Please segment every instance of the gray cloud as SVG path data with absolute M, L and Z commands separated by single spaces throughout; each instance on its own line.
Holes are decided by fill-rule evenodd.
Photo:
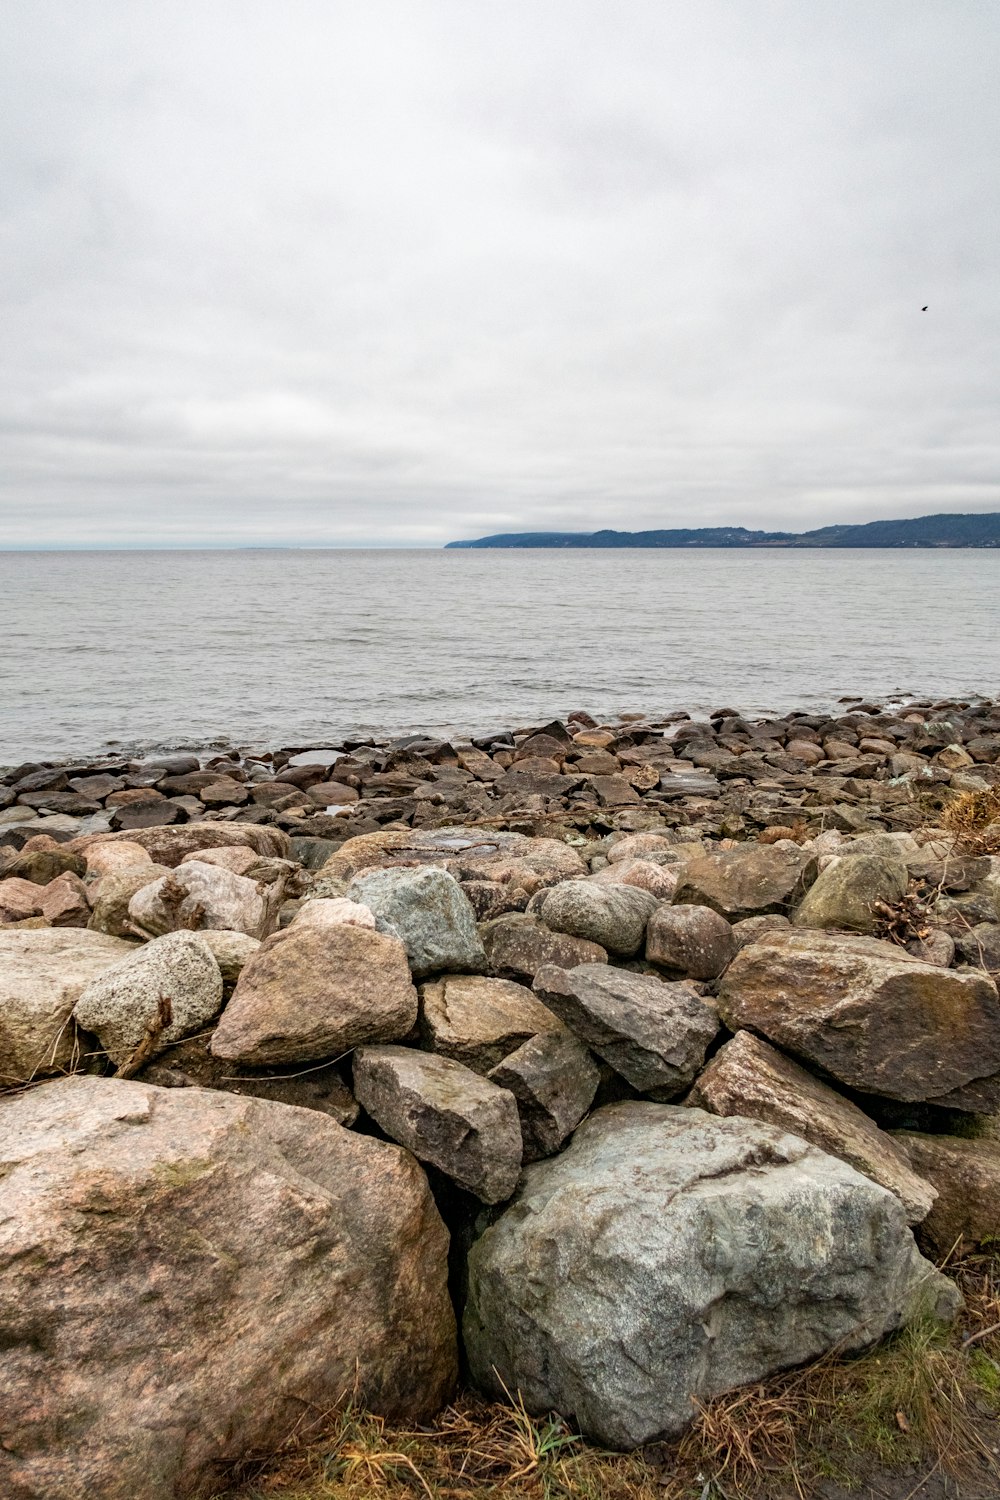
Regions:
M 954 509 L 1000 509 L 1000 345 L 999 12 L 991 0 L 944 6 L 930 0 L 761 1 L 719 0 L 510 0 L 502 7 L 457 0 L 287 0 L 209 0 L 184 8 L 141 0 L 38 0 L 0 12 L 0 321 L 0 546 L 181 543 L 428 544 L 499 529 L 733 523 L 794 526 Z

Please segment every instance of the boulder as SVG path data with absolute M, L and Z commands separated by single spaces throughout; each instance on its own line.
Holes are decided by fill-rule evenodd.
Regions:
M 573 968 L 581 964 L 608 963 L 607 951 L 598 944 L 548 929 L 535 915 L 518 913 L 503 916 L 482 925 L 481 934 L 490 969 L 501 976 L 532 981 L 537 971 L 547 963 L 564 968 Z
M 937 1099 L 974 1081 L 1000 1074 L 1000 1005 L 995 984 L 983 973 L 950 971 L 921 961 L 893 944 L 869 937 L 794 929 L 765 935 L 740 951 L 721 980 L 718 1004 L 721 1017 L 731 1030 L 750 1029 L 841 1082 L 860 1091 L 905 1101 Z
M 718 913 L 707 906 L 659 906 L 650 918 L 646 935 L 646 960 L 696 980 L 715 979 L 734 957 L 739 945 L 732 926 Z
M 241 931 L 254 938 L 263 939 L 275 928 L 282 893 L 280 884 L 266 884 L 235 874 L 224 867 L 188 859 L 159 880 L 143 886 L 129 902 L 129 917 L 134 927 L 155 936 L 182 928 L 193 930 L 208 928 Z
M 213 1056 L 254 1066 L 319 1060 L 338 1056 L 364 1042 L 393 1041 L 405 1036 L 417 1022 L 418 1004 L 402 943 L 398 939 L 350 924 L 290 928 L 269 938 L 244 968 L 211 1042 Z
M 288 858 L 290 854 L 289 836 L 275 827 L 248 823 L 195 822 L 176 826 L 157 826 L 140 828 L 119 833 L 95 833 L 74 840 L 69 847 L 89 858 L 92 848 L 118 842 L 138 844 L 149 853 L 154 862 L 174 869 L 185 855 L 212 848 L 240 845 L 248 846 L 264 857 Z
M 553 930 L 596 943 L 610 953 L 627 957 L 635 955 L 642 946 L 648 920 L 659 904 L 651 893 L 636 887 L 574 880 L 565 882 L 548 891 L 542 902 L 539 914 L 544 924 Z
M 364 1046 L 354 1056 L 354 1091 L 358 1100 L 385 1133 L 484 1202 L 495 1203 L 508 1199 L 515 1188 L 521 1168 L 522 1144 L 515 1096 L 452 1059 L 398 1046 Z
M 780 930 L 787 930 L 791 924 L 788 918 L 781 914 L 774 913 L 744 919 L 734 924 L 732 930 L 740 948 L 755 941 L 765 933 Z
M 919 1230 L 920 1242 L 938 1259 L 948 1256 L 961 1242 L 966 1249 L 986 1246 L 994 1253 L 1000 1236 L 1000 1141 L 990 1137 L 969 1138 L 899 1131 L 892 1134 L 893 1140 L 906 1155 L 913 1169 L 929 1182 L 936 1191 L 937 1199 Z
M 600 965 L 583 965 L 569 971 L 550 966 L 540 969 L 533 985 L 542 1000 L 584 1044 L 600 1056 L 636 1090 L 665 1099 L 677 1096 L 688 1087 L 703 1064 L 707 1047 L 719 1031 L 718 1017 L 688 983 L 668 983 L 652 976 Z
M 871 934 L 875 932 L 878 920 L 877 903 L 893 905 L 905 894 L 908 882 L 906 866 L 897 855 L 859 854 L 837 859 L 823 870 L 809 889 L 793 917 L 796 926 L 820 929 L 842 929 Z
M 816 876 L 817 864 L 814 853 L 783 841 L 772 845 L 749 843 L 716 853 L 698 856 L 685 862 L 674 898 L 675 904 L 705 905 L 712 908 L 734 923 L 748 917 L 775 912 L 784 913 L 797 903 Z
M 532 1037 L 502 1060 L 489 1074 L 491 1080 L 514 1095 L 520 1119 L 524 1161 L 534 1161 L 555 1153 L 591 1107 L 600 1081 L 600 1072 L 586 1048 L 563 1027 L 556 1032 L 546 1031 Z
M 14 922 L 41 915 L 43 887 L 29 880 L 17 876 L 0 880 L 0 923 Z
M 78 1025 L 95 1035 L 116 1067 L 128 1061 L 147 1035 L 148 1028 L 157 1022 L 162 1000 L 168 1004 L 170 1020 L 159 1032 L 147 1057 L 158 1055 L 168 1045 L 204 1027 L 221 1010 L 223 995 L 222 973 L 211 950 L 199 934 L 179 930 L 149 942 L 111 966 L 86 986 L 77 1000 L 73 1013 Z
M 191 1500 L 228 1488 L 231 1466 L 277 1448 L 301 1423 L 303 1411 L 327 1411 L 349 1399 L 395 1420 L 425 1421 L 451 1396 L 456 1371 L 454 1322 L 446 1285 L 447 1237 L 419 1166 L 399 1148 L 352 1134 L 317 1112 L 195 1088 L 162 1089 L 135 1082 L 76 1076 L 0 1102 L 5 1166 L 0 1189 L 0 1385 L 4 1391 L 0 1494 L 24 1500 Z
M 4 879 L 15 878 L 45 886 L 66 872 L 79 876 L 85 875 L 86 867 L 82 856 L 69 849 L 54 844 L 51 848 L 46 847 L 24 848 L 21 853 L 0 865 L 0 873 Z M 46 844 L 54 841 L 45 840 Z
M 404 944 L 412 972 L 416 978 L 446 971 L 481 973 L 487 966 L 486 956 L 476 926 L 475 913 L 454 876 L 438 868 L 407 869 L 400 868 L 375 871 L 355 879 L 348 890 L 348 898 L 369 908 L 379 922 L 398 935 Z
M 87 927 L 91 912 L 86 888 L 80 877 L 67 870 L 41 889 L 41 913 L 52 926 L 66 926 Z
M 420 986 L 420 1028 L 422 1044 L 430 1051 L 456 1060 L 476 1072 L 486 1074 L 524 1042 L 540 1033 L 562 1033 L 565 1029 L 552 1012 L 526 986 L 507 980 L 465 975 L 452 975 Z
M 261 942 L 241 932 L 224 929 L 206 929 L 198 933 L 199 939 L 208 947 L 220 969 L 224 990 L 227 995 L 231 993 L 245 965 L 260 950 Z
M 118 871 L 102 875 L 91 885 L 89 892 L 92 908 L 88 924 L 90 930 L 118 937 L 136 937 L 141 935 L 133 925 L 129 913 L 129 906 L 134 896 L 145 887 L 170 874 L 166 867 L 148 862 L 128 866 Z
M 0 931 L 0 1087 L 21 1083 L 48 1073 L 66 1071 L 73 1065 L 76 1038 L 71 1022 L 73 1008 L 85 987 L 123 957 L 135 951 L 134 945 L 103 934 L 73 928 L 55 929 Z
M 459 826 L 425 831 L 384 831 L 351 838 L 323 865 L 324 873 L 350 879 L 365 870 L 395 866 L 430 866 L 448 870 L 461 880 L 495 880 L 521 887 L 529 894 L 565 879 L 586 874 L 586 868 L 579 854 L 563 841 Z
M 936 1195 L 930 1184 L 913 1171 L 902 1149 L 855 1105 L 750 1032 L 741 1031 L 717 1052 L 696 1081 L 685 1102 L 716 1115 L 756 1119 L 781 1128 L 838 1157 L 897 1195 L 911 1224 L 920 1223 L 928 1215 Z
M 375 916 L 371 909 L 345 897 L 335 897 L 329 898 L 318 897 L 305 899 L 289 925 L 300 929 L 307 926 L 328 926 L 344 924 L 366 927 L 375 930 L 377 925 Z
M 480 1388 L 497 1398 L 516 1391 L 531 1413 L 556 1410 L 602 1446 L 627 1449 L 679 1434 L 691 1421 L 694 1404 L 835 1349 L 847 1353 L 864 1348 L 916 1316 L 953 1317 L 961 1300 L 954 1286 L 919 1255 L 898 1199 L 850 1166 L 773 1127 L 740 1119 L 716 1119 L 699 1111 L 635 1100 L 602 1108 L 582 1123 L 563 1155 L 526 1167 L 514 1202 L 470 1249 L 464 1334 L 471 1375 Z
M 591 876 L 591 880 L 599 884 L 614 884 L 637 887 L 647 891 L 661 901 L 671 901 L 680 878 L 676 867 L 639 858 L 634 858 L 612 863 Z

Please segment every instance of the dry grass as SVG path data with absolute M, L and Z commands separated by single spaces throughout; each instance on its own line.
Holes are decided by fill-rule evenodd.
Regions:
M 941 822 L 955 838 L 956 846 L 964 853 L 973 855 L 1000 854 L 1000 786 L 985 790 L 960 794 L 947 803 L 941 816 Z
M 858 1359 L 833 1356 L 704 1405 L 680 1443 L 654 1445 L 643 1453 L 623 1456 L 593 1448 L 555 1416 L 532 1417 L 519 1401 L 500 1406 L 466 1395 L 425 1429 L 401 1429 L 351 1407 L 295 1439 L 272 1463 L 218 1500 L 490 1500 L 751 1500 L 807 1500 L 826 1479 L 851 1489 L 877 1474 L 882 1492 L 906 1500 L 914 1467 L 969 1480 L 976 1494 L 1000 1493 L 1000 1259 L 983 1255 L 949 1265 L 966 1298 L 966 1314 L 954 1330 L 918 1324 Z

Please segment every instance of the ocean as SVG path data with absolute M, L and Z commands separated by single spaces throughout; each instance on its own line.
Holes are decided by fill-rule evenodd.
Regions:
M 698 712 L 724 706 L 750 713 L 833 707 L 840 697 L 992 696 L 1000 692 L 1000 551 L 652 551 L 222 550 L 0 553 L 0 763 L 168 747 L 321 745 L 343 737 L 427 730 L 472 733 L 536 722 L 581 707 L 599 718 L 629 711 L 659 715 L 680 708 Z

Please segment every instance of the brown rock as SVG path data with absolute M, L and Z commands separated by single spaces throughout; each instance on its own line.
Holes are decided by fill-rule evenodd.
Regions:
M 417 1021 L 418 1004 L 403 945 L 399 940 L 353 924 L 290 928 L 269 938 L 244 968 L 211 1043 L 213 1056 L 256 1066 L 333 1058 L 365 1042 L 394 1041 L 406 1035 Z
M 921 1227 L 919 1241 L 938 1258 L 948 1255 L 961 1243 L 968 1249 L 987 1245 L 993 1250 L 1000 1236 L 1000 1141 L 991 1137 L 969 1138 L 899 1131 L 892 1133 L 892 1139 L 906 1155 L 913 1169 L 929 1182 L 937 1193 L 937 1199 Z
M 700 856 L 686 862 L 674 899 L 675 903 L 710 906 L 733 923 L 750 916 L 775 912 L 784 913 L 797 902 L 817 875 L 816 857 L 810 852 L 788 844 L 764 845 L 747 843 L 719 853 Z
M 453 1059 L 484 1075 L 530 1038 L 541 1033 L 560 1033 L 565 1029 L 549 1009 L 525 986 L 508 980 L 461 975 L 452 975 L 420 987 L 420 1027 L 423 1044 L 431 1051 Z
M 930 1100 L 1000 1072 L 1000 1003 L 994 983 L 980 972 L 959 973 L 921 962 L 896 945 L 868 937 L 793 929 L 764 936 L 741 950 L 726 972 L 719 991 L 719 1013 L 731 1030 L 754 1029 L 778 1046 L 815 1065 L 834 1078 L 861 1091 L 906 1101 Z
M 731 926 L 720 914 L 707 907 L 663 905 L 656 909 L 647 926 L 645 955 L 648 962 L 655 963 L 692 979 L 707 980 L 716 978 L 733 958 L 739 946 Z
M 0 881 L 0 923 L 13 922 L 40 915 L 42 911 L 42 894 L 44 888 L 31 881 L 14 877 Z
M 162 826 L 142 828 L 129 833 L 88 835 L 74 840 L 68 847 L 87 855 L 96 846 L 116 841 L 137 843 L 148 851 L 153 861 L 169 868 L 177 867 L 185 855 L 201 850 L 239 844 L 249 846 L 265 857 L 289 858 L 291 847 L 288 835 L 275 827 L 248 823 L 196 823 L 179 826 Z
M 565 968 L 573 968 L 580 964 L 608 963 L 607 951 L 598 944 L 548 929 L 533 915 L 515 913 L 483 924 L 481 935 L 491 969 L 501 976 L 532 981 L 536 972 L 544 965 L 551 964 Z
M 758 1119 L 780 1127 L 843 1160 L 897 1195 L 903 1204 L 911 1225 L 925 1219 L 936 1197 L 934 1188 L 914 1172 L 903 1150 L 861 1110 L 759 1038 L 742 1030 L 711 1059 L 684 1102 L 717 1115 Z
M 0 1281 L 0 1386 L 4 1390 L 0 1493 L 23 1500 L 193 1500 L 226 1487 L 231 1466 L 279 1447 L 309 1412 L 327 1411 L 348 1399 L 407 1424 L 429 1419 L 452 1394 L 456 1370 L 454 1319 L 446 1288 L 447 1238 L 420 1167 L 399 1148 L 349 1133 L 320 1113 L 198 1088 L 165 1088 L 92 1077 L 65 1079 L 0 1102 L 6 1168 L 0 1183 Z
M 53 927 L 67 926 L 86 927 L 90 916 L 90 909 L 86 888 L 77 875 L 67 871 L 41 889 L 41 913 Z

